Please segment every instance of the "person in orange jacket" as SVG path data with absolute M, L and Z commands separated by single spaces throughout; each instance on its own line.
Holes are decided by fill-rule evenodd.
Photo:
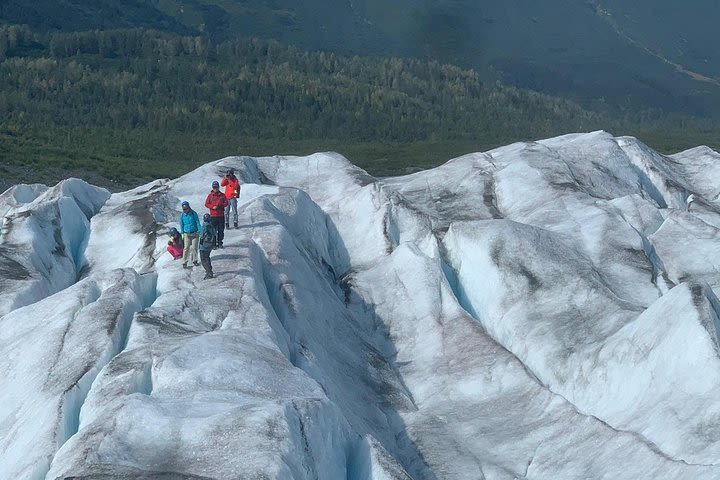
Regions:
M 225 211 L 225 228 L 230 228 L 229 221 L 230 223 L 230 214 L 232 210 L 234 212 L 233 221 L 234 228 L 238 229 L 238 213 L 237 206 L 240 189 L 240 183 L 238 178 L 234 174 L 234 169 L 229 169 L 221 181 L 220 186 L 225 188 L 225 195 L 227 198 L 229 203 Z
M 213 181 L 211 191 L 206 198 L 205 205 L 210 211 L 211 223 L 217 230 L 217 248 L 222 248 L 224 236 L 225 210 L 228 205 L 227 197 L 220 190 L 220 186 L 217 181 Z

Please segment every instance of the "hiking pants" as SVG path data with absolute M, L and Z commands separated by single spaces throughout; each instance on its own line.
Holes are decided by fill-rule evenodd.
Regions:
M 201 263 L 207 275 L 213 275 L 212 267 L 210 257 L 211 250 L 200 250 L 200 257 Z
M 238 199 L 236 198 L 232 198 L 228 200 L 228 205 L 225 210 L 225 221 L 229 224 L 230 220 L 230 216 L 231 210 L 234 211 L 233 219 L 234 223 L 238 223 L 238 211 L 237 207 Z
M 198 251 L 199 235 L 196 233 L 184 233 L 183 236 L 184 247 L 183 254 L 183 264 L 187 264 L 189 261 L 196 262 L 198 261 Z
M 217 229 L 217 241 L 220 246 L 223 245 L 225 220 L 225 216 L 211 216 L 210 220 L 212 225 Z

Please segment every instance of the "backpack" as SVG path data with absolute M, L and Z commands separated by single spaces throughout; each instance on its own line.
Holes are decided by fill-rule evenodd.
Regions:
M 203 231 L 199 241 L 200 246 L 207 245 L 213 246 L 216 242 L 217 232 L 215 227 L 209 224 L 206 224 L 203 229 Z

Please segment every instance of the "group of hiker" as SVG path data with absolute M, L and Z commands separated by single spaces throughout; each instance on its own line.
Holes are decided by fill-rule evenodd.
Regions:
M 205 201 L 205 207 L 209 209 L 209 213 L 205 213 L 201 224 L 198 214 L 190 206 L 189 202 L 184 200 L 181 204 L 182 212 L 179 218 L 179 230 L 173 226 L 169 231 L 170 239 L 166 250 L 172 255 L 174 260 L 182 258 L 182 268 L 190 268 L 190 263 L 195 266 L 202 265 L 206 273 L 204 279 L 209 279 L 214 277 L 209 253 L 214 249 L 223 248 L 224 230 L 230 228 L 230 216 L 233 215 L 233 227 L 238 229 L 238 211 L 237 206 L 240 189 L 239 179 L 235 175 L 233 169 L 229 169 L 220 182 L 212 181 L 212 188 Z M 224 192 L 220 191 L 220 186 L 224 187 Z

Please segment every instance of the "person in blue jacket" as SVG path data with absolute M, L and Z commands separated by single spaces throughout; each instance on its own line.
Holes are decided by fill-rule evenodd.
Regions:
M 197 213 L 190 208 L 189 202 L 183 201 L 181 205 L 183 209 L 179 219 L 180 233 L 182 234 L 184 246 L 183 257 L 183 268 L 188 268 L 188 262 L 192 261 L 195 266 L 199 266 L 198 255 L 198 249 L 199 235 L 201 228 L 201 224 Z
M 204 279 L 209 279 L 213 278 L 212 263 L 211 265 L 210 254 L 214 247 L 217 241 L 217 229 L 211 222 L 211 214 L 205 214 L 203 220 L 202 231 L 199 242 L 200 258 L 206 273 Z

